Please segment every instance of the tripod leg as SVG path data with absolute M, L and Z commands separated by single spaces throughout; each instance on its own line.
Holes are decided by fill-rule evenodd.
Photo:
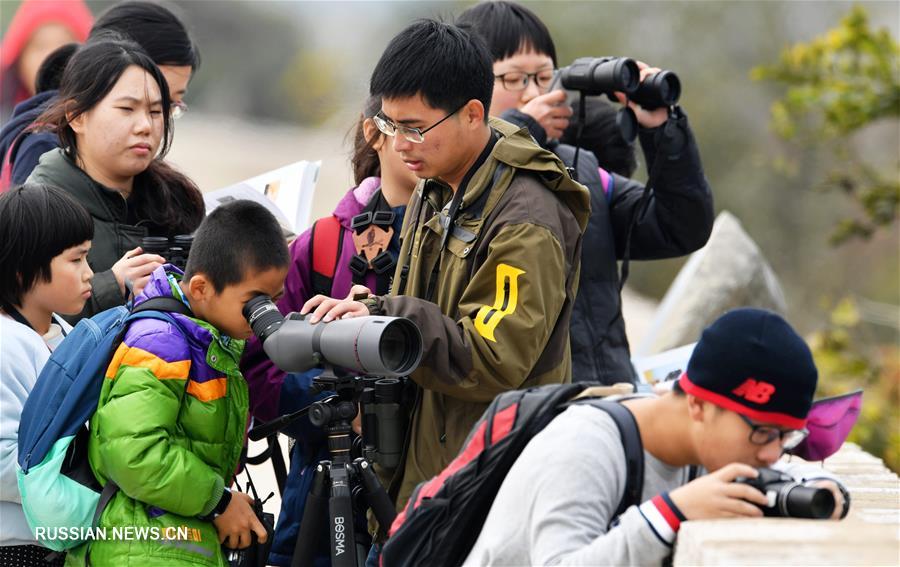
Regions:
M 307 567 L 312 565 L 317 551 L 323 538 L 328 537 L 323 522 L 326 517 L 326 513 L 328 501 L 328 486 L 330 463 L 325 461 L 318 464 L 305 505 L 299 533 L 296 541 L 291 566 L 296 567 Z
M 384 488 L 380 483 L 372 468 L 371 463 L 363 459 L 356 459 L 355 464 L 360 474 L 366 499 L 378 522 L 380 531 L 387 534 L 396 516 L 396 510 Z
M 329 503 L 331 526 L 331 549 L 332 567 L 358 567 L 358 562 L 353 520 L 353 510 L 350 483 L 350 463 L 334 463 L 331 472 L 331 498 Z

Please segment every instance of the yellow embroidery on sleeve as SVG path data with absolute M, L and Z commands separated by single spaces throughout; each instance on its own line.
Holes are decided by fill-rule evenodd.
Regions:
M 496 294 L 494 306 L 481 306 L 475 318 L 475 327 L 477 332 L 486 339 L 495 342 L 494 332 L 497 326 L 505 316 L 514 313 L 517 305 L 518 293 L 518 277 L 526 272 L 522 270 L 502 263 L 497 266 L 496 277 Z

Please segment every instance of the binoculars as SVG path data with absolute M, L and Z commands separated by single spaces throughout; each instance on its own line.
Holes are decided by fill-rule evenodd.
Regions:
M 680 80 L 674 72 L 665 70 L 647 76 L 644 81 L 640 81 L 640 71 L 634 59 L 622 57 L 586 57 L 577 59 L 570 65 L 560 70 L 560 82 L 565 89 L 580 91 L 587 95 L 598 95 L 605 94 L 614 102 L 618 102 L 612 94 L 617 91 L 626 94 L 628 98 L 648 110 L 675 105 L 679 99 L 681 92 Z
M 193 240 L 193 235 L 176 235 L 171 240 L 166 237 L 158 237 L 150 236 L 141 238 L 141 247 L 144 253 L 157 254 L 164 257 L 168 262 L 178 267 L 180 269 L 184 271 Z

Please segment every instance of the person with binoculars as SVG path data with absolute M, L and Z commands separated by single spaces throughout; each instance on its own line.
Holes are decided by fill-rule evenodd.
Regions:
M 571 319 L 571 331 L 573 380 L 612 383 L 635 380 L 621 309 L 620 290 L 626 278 L 628 260 L 648 260 L 682 256 L 701 248 L 709 238 L 714 218 L 711 190 L 703 174 L 698 150 L 684 113 L 675 105 L 680 89 L 673 74 L 626 59 L 580 59 L 566 69 L 557 70 L 556 49 L 547 27 L 531 10 L 513 2 L 482 2 L 464 11 L 456 22 L 469 27 L 485 39 L 492 54 L 494 79 L 491 113 L 528 130 L 538 143 L 554 152 L 591 192 L 591 215 L 584 237 L 578 293 Z M 595 155 L 583 148 L 579 150 L 558 141 L 574 118 L 565 90 L 551 90 L 554 84 L 591 95 L 605 94 L 626 103 L 625 85 L 617 85 L 614 78 L 626 78 L 632 84 L 626 111 L 619 113 L 628 140 L 638 131 L 650 175 L 647 189 L 639 182 L 599 169 Z M 637 83 L 652 82 L 657 96 L 640 96 Z M 623 260 L 622 277 L 617 272 L 618 260 Z M 644 106 L 635 103 L 633 97 L 639 98 Z
M 671 552 L 681 521 L 702 519 L 780 516 L 840 519 L 849 511 L 849 496 L 839 482 L 818 466 L 778 463 L 783 453 L 797 446 L 807 434 L 804 428 L 816 386 L 818 374 L 809 349 L 803 340 L 778 314 L 744 307 L 725 314 L 705 330 L 674 390 L 662 396 L 627 397 L 620 401 L 634 416 L 643 450 L 643 481 L 639 503 L 628 506 L 619 516 L 615 512 L 625 493 L 630 464 L 620 431 L 608 414 L 586 405 L 574 405 L 563 411 L 527 444 L 507 474 L 465 565 L 542 565 L 561 564 L 645 565 L 661 563 Z
M 88 260 L 94 272 L 92 296 L 79 316 L 67 318 L 70 323 L 125 303 L 126 284 L 130 284 L 133 293 L 138 295 L 156 269 L 170 259 L 144 250 L 139 246 L 143 237 L 171 237 L 193 233 L 204 218 L 205 208 L 202 196 L 195 183 L 163 160 L 171 145 L 178 93 L 168 79 L 144 48 L 119 34 L 112 28 L 93 37 L 72 56 L 62 76 L 59 93 L 36 121 L 41 130 L 52 131 L 59 139 L 60 147 L 44 154 L 27 181 L 63 188 L 89 211 L 95 223 L 95 236 Z

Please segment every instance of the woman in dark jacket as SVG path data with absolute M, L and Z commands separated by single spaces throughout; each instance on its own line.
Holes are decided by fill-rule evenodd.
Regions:
M 140 247 L 141 239 L 147 236 L 171 236 L 193 232 L 202 220 L 205 212 L 202 196 L 194 183 L 163 161 L 171 142 L 171 99 L 165 78 L 149 56 L 134 42 L 111 37 L 94 39 L 73 56 L 63 76 L 58 99 L 37 121 L 58 134 L 61 148 L 44 154 L 28 181 L 57 186 L 67 191 L 89 210 L 95 225 L 95 238 L 88 260 L 94 272 L 93 296 L 78 319 L 124 303 L 127 281 L 138 294 L 152 271 L 166 260 L 160 255 L 143 253 Z

